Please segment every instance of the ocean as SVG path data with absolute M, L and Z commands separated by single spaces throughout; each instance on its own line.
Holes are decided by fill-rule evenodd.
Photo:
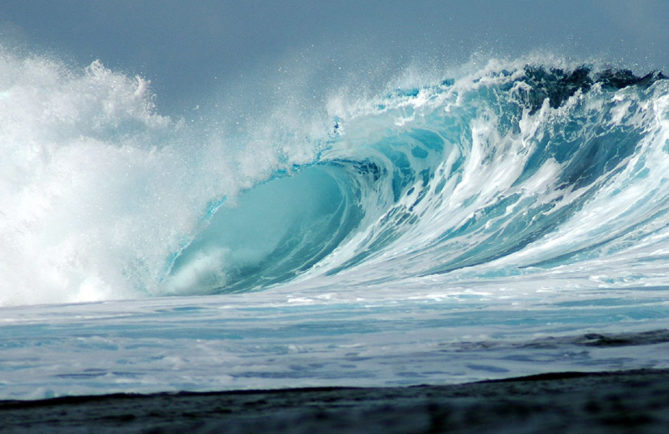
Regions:
M 0 399 L 31 399 L 111 393 L 267 389 L 321 386 L 399 386 L 460 383 L 553 372 L 669 369 L 669 80 L 659 70 L 577 56 L 562 56 L 541 48 L 528 55 L 502 56 L 486 53 L 444 69 L 414 61 L 397 77 L 356 73 L 319 87 L 319 71 L 308 77 L 278 68 L 282 80 L 253 84 L 259 75 L 243 75 L 212 92 L 207 102 L 184 111 L 161 109 L 161 82 L 121 67 L 108 66 L 104 57 L 84 63 L 54 53 L 9 45 L 0 26 Z

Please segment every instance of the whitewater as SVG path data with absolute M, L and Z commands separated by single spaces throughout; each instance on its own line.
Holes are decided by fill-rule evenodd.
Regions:
M 439 78 L 418 74 L 400 86 L 391 82 L 379 93 L 333 90 L 326 99 L 297 104 L 289 100 L 235 128 L 206 110 L 197 120 L 160 114 L 148 80 L 108 69 L 98 60 L 82 70 L 53 58 L 1 50 L 0 67 L 0 398 L 25 399 L 81 394 L 349 385 L 377 386 L 459 382 L 563 370 L 598 370 L 669 367 L 669 284 L 669 80 L 659 72 L 638 73 L 597 64 L 576 63 L 545 56 L 467 66 Z

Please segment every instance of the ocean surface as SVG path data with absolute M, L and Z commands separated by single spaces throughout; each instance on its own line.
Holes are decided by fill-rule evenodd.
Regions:
M 291 101 L 236 128 L 205 115 L 188 119 L 160 114 L 148 80 L 111 70 L 98 60 L 81 70 L 48 56 L 24 55 L 2 49 L 0 59 L 0 399 L 32 399 L 57 396 L 119 392 L 191 391 L 319 386 L 384 386 L 455 383 L 556 371 L 593 371 L 640 368 L 669 368 L 669 80 L 659 72 L 633 73 L 625 69 L 539 56 L 467 66 L 441 77 L 414 75 L 411 85 L 392 85 L 375 94 L 350 87 L 308 104 Z

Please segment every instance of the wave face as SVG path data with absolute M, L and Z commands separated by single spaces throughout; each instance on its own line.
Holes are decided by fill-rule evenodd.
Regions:
M 315 133 L 263 125 L 263 140 L 250 133 L 243 140 L 157 114 L 146 81 L 111 72 L 96 62 L 80 73 L 43 58 L 19 58 L 3 52 L 0 63 L 0 142 L 3 152 L 0 186 L 0 233 L 5 243 L 0 252 L 0 304 L 20 304 L 94 300 L 152 295 L 201 294 L 254 291 L 287 284 L 315 288 L 336 284 L 342 288 L 422 286 L 456 284 L 467 281 L 508 283 L 540 280 L 545 288 L 661 285 L 669 262 L 669 81 L 661 73 L 637 76 L 628 71 L 552 64 L 496 63 L 467 74 L 342 104 L 331 101 L 327 119 Z
M 632 269 L 640 285 L 662 270 L 667 242 L 667 107 L 669 83 L 660 73 L 638 77 L 627 71 L 594 71 L 586 67 L 568 69 L 539 65 L 512 69 L 494 68 L 466 77 L 411 89 L 401 89 L 377 99 L 365 101 L 337 117 L 329 139 L 314 161 L 297 166 L 242 194 L 236 208 L 221 208 L 208 219 L 206 228 L 173 260 L 166 280 L 181 289 L 197 287 L 213 292 L 254 290 L 301 277 L 322 283 L 324 276 L 347 279 L 348 283 L 393 282 L 408 278 L 454 274 L 487 278 L 584 267 L 594 264 L 608 282 L 629 282 Z

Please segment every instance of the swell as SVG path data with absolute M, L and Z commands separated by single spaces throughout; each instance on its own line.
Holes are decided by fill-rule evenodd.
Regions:
M 658 285 L 668 264 L 669 232 L 667 161 L 669 80 L 659 72 L 640 76 L 624 70 L 493 61 L 488 66 L 441 81 L 394 89 L 375 97 L 358 95 L 345 103 L 337 91 L 324 107 L 307 105 L 316 115 L 309 119 L 291 111 L 295 104 L 277 108 L 278 115 L 257 116 L 255 128 L 226 130 L 213 112 L 193 123 L 158 115 L 147 80 L 112 72 L 97 61 L 81 71 L 43 57 L 20 57 L 0 49 L 0 144 L 3 154 L 0 183 L 0 305 L 83 301 L 167 295 L 255 291 L 282 284 L 330 285 L 354 288 L 380 283 L 401 285 L 405 278 L 425 283 L 432 278 L 444 288 L 461 279 L 503 279 L 530 274 L 571 277 L 581 285 Z
M 666 154 L 667 80 L 660 72 L 637 76 L 626 70 L 593 70 L 589 67 L 559 68 L 527 65 L 513 69 L 495 69 L 425 87 L 396 90 L 382 97 L 357 104 L 352 111 L 337 115 L 329 139 L 315 162 L 300 166 L 244 193 L 239 205 L 219 212 L 176 261 L 171 275 L 191 275 L 180 283 L 178 293 L 188 287 L 209 292 L 257 290 L 292 279 L 349 273 L 359 282 L 447 274 L 458 270 L 496 267 L 493 275 L 518 274 L 530 269 L 551 268 L 634 249 L 639 252 L 650 238 L 664 247 L 667 221 Z M 250 245 L 248 239 L 267 230 L 283 234 L 268 246 Z M 278 203 L 251 212 L 252 203 L 269 203 L 263 191 L 272 190 Z M 228 241 L 225 234 L 238 231 L 235 220 L 244 220 L 244 239 Z M 212 261 L 211 244 L 224 249 L 210 269 L 200 264 Z M 281 206 L 294 212 L 283 220 L 272 217 Z M 241 258 L 250 249 L 256 254 Z

